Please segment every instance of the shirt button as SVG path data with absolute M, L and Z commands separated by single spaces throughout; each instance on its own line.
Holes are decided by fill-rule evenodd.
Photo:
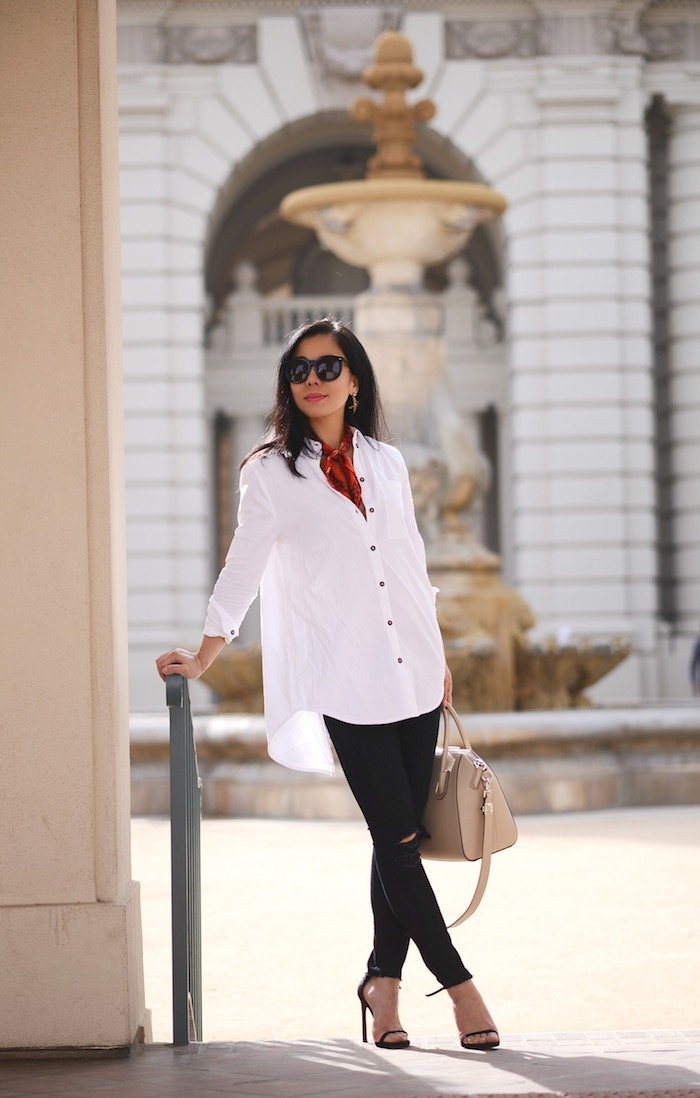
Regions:
M 373 545 L 370 547 L 371 551 L 375 551 L 376 550 L 376 546 Z
M 403 661 L 401 657 L 398 658 L 398 663 L 401 664 L 403 663 Z
M 364 477 L 360 477 L 359 479 L 361 483 L 364 483 L 365 478 Z
M 392 626 L 394 621 L 390 620 L 386 623 L 390 626 Z
M 376 510 L 372 507 L 369 508 L 370 513 L 374 513 L 374 510 Z
M 383 581 L 379 581 L 379 585 L 382 587 L 386 586 L 385 585 L 385 582 Z
M 235 630 L 231 630 L 230 633 L 231 636 L 235 636 Z

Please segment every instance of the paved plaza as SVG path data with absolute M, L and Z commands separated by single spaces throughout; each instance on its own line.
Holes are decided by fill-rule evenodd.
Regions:
M 169 827 L 163 819 L 136 819 L 133 827 L 134 875 L 142 884 L 147 1003 L 153 1012 L 154 1046 L 120 1061 L 0 1062 L 0 1095 L 128 1095 L 132 1098 L 218 1094 L 262 1098 L 433 1098 L 471 1094 L 700 1093 L 700 807 L 669 807 L 519 818 L 519 843 L 494 857 L 491 881 L 481 909 L 453 935 L 500 1028 L 503 1047 L 491 1054 L 460 1051 L 446 996 L 424 998 L 436 985 L 412 951 L 404 974 L 401 1019 L 411 1034 L 412 1049 L 392 1052 L 361 1045 L 356 987 L 368 951 L 370 924 L 366 894 L 370 847 L 363 823 L 219 819 L 203 821 L 204 1043 L 179 1050 L 170 1048 Z M 434 865 L 428 867 L 447 916 L 461 911 L 474 878 L 471 866 Z
M 452 934 L 503 1033 L 573 1032 L 699 1028 L 700 1019 L 700 806 L 518 817 L 519 839 L 515 846 L 494 856 L 486 895 L 476 915 Z M 204 1033 L 206 1041 L 359 1038 L 361 1020 L 356 990 L 371 943 L 371 921 L 368 897 L 370 846 L 364 823 L 207 819 L 202 832 Z M 152 1010 L 154 1040 L 170 1041 L 169 828 L 166 820 L 134 820 L 134 875 L 142 887 L 147 1006 Z M 425 997 L 437 985 L 412 947 L 402 982 L 402 1020 L 412 1036 L 453 1032 L 447 996 Z M 446 917 L 456 917 L 465 907 L 477 874 L 470 865 L 426 863 Z
M 152 1046 L 139 1055 L 123 1060 L 0 1063 L 0 1095 L 10 1098 L 38 1095 L 54 1098 L 123 1098 L 196 1098 L 200 1095 L 229 1095 L 233 1098 L 453 1098 L 469 1095 L 594 1095 L 601 1097 L 643 1095 L 647 1098 L 700 1095 L 700 1030 L 690 1035 L 667 1033 L 541 1035 L 509 1038 L 504 1047 L 491 1054 L 460 1052 L 447 1037 L 420 1037 L 412 1048 L 393 1053 L 345 1038 L 280 1042 L 203 1044 L 181 1049 Z

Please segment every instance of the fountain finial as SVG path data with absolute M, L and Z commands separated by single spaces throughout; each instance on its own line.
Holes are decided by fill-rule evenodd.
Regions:
M 432 100 L 422 100 L 411 106 L 406 102 L 406 92 L 420 83 L 424 74 L 414 63 L 410 40 L 400 32 L 388 31 L 377 37 L 374 46 L 374 63 L 363 71 L 363 80 L 366 85 L 383 93 L 384 101 L 380 103 L 364 98 L 356 100 L 349 108 L 350 117 L 359 122 L 372 121 L 374 125 L 373 140 L 378 152 L 367 162 L 366 178 L 423 178 L 425 174 L 421 159 L 413 151 L 415 121 L 428 122 L 434 117 L 436 109 Z

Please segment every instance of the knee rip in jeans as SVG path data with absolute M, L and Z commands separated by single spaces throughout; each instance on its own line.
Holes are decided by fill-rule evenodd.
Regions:
M 417 868 L 420 864 L 419 839 L 418 834 L 414 833 L 411 837 L 394 844 L 389 844 L 377 850 L 377 854 L 380 858 L 393 861 L 397 867 L 410 869 Z

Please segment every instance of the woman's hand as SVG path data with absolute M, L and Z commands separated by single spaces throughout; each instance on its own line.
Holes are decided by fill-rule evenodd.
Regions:
M 452 704 L 453 696 L 453 685 L 451 672 L 446 662 L 445 666 L 444 689 L 443 699 L 441 705 Z
M 198 654 L 179 648 L 166 652 L 157 658 L 156 664 L 159 675 L 164 682 L 167 676 L 173 674 L 179 674 L 188 679 L 198 679 L 206 668 L 202 665 Z
M 197 653 L 193 653 L 187 650 L 179 648 L 166 652 L 157 658 L 156 664 L 159 675 L 165 681 L 166 676 L 172 674 L 181 674 L 184 678 L 197 679 L 205 672 L 225 645 L 225 639 L 221 637 L 204 635 Z

